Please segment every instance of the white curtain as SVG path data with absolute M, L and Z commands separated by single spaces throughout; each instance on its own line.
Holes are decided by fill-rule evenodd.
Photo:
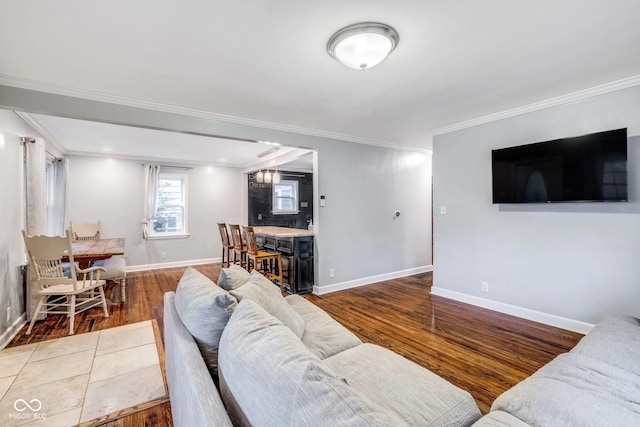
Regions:
M 40 138 L 35 139 L 31 138 L 25 138 L 24 147 L 24 165 L 26 208 L 26 230 L 28 235 L 45 234 L 46 230 L 46 157 L 45 142 Z M 38 296 L 35 290 L 34 274 L 29 267 L 28 278 L 26 311 L 28 320 L 34 313 L 38 300 Z M 44 315 L 39 315 L 39 319 L 44 318 Z
M 142 221 L 142 239 L 144 240 L 148 239 L 157 208 L 158 202 L 158 186 L 160 166 L 158 165 L 145 165 L 145 194 L 144 217 Z
M 25 174 L 26 192 L 26 230 L 29 235 L 42 234 L 46 233 L 46 159 L 45 142 L 40 138 L 36 138 L 24 143 Z
M 64 236 L 67 222 L 67 211 L 66 207 L 67 201 L 67 193 L 68 159 L 53 159 L 48 168 L 47 173 L 48 186 L 47 203 L 47 234 Z

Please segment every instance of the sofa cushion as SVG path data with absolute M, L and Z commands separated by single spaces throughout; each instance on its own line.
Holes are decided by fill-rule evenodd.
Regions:
M 207 367 L 193 337 L 181 321 L 175 307 L 175 292 L 166 292 L 164 296 L 164 336 L 166 375 L 170 394 L 171 414 L 174 426 L 203 426 L 232 427 L 232 423 L 228 416 L 223 403 L 214 383 L 208 374 Z
M 247 421 L 254 426 L 308 425 L 402 425 L 402 421 L 389 414 L 385 414 L 355 391 L 349 394 L 350 388 L 342 379 L 325 367 L 319 359 L 311 353 L 291 330 L 248 298 L 241 301 L 231 318 L 221 338 L 219 352 L 220 370 L 224 378 L 224 385 L 228 390 L 222 391 L 227 407 L 239 407 Z M 232 396 L 233 402 L 227 401 Z
M 279 288 L 257 271 L 253 270 L 246 284 L 229 292 L 240 301 L 244 299 L 250 299 L 259 305 L 270 314 L 278 319 L 285 325 L 291 329 L 299 338 L 302 337 L 305 329 L 305 320 L 297 313 L 293 309 L 285 300 L 281 293 Z
M 216 375 L 217 367 L 217 350 L 222 332 L 226 326 L 229 319 L 237 304 L 236 299 L 205 276 L 189 266 L 185 271 L 178 284 L 175 295 L 175 306 L 182 322 L 197 342 L 204 359 L 212 375 Z
M 222 268 L 218 280 L 218 285 L 222 288 L 229 291 L 237 288 L 243 285 L 250 278 L 250 273 L 245 269 L 238 265 L 233 264 L 226 268 Z
M 365 397 L 320 363 L 308 364 L 295 390 L 290 425 L 295 426 L 323 426 L 332 427 L 337 425 L 344 426 L 409 426 L 402 419 L 391 413 L 385 412 L 381 407 Z
M 596 325 L 594 329 L 581 339 L 571 352 L 584 355 L 604 362 L 640 376 L 640 363 L 637 355 L 640 355 L 640 320 L 634 317 L 618 315 L 616 316 L 609 316 Z
M 323 310 L 299 295 L 295 294 L 284 298 L 287 302 L 305 321 L 306 326 L 302 337 L 302 341 L 310 351 L 321 359 L 324 359 L 345 350 L 353 347 L 362 343 L 360 339 L 330 316 Z
M 500 395 L 492 405 L 492 409 L 505 411 L 531 425 L 591 426 L 640 426 L 640 377 L 632 373 L 593 358 L 576 353 L 566 353 L 558 356 L 531 376 Z
M 492 411 L 484 416 L 477 422 L 472 427 L 530 427 L 530 425 L 508 413 L 503 411 Z
M 428 370 L 389 350 L 376 345 L 364 343 L 325 359 L 324 363 L 339 375 L 343 376 L 350 385 L 376 404 L 393 413 L 410 425 L 449 426 L 469 426 L 479 419 L 481 414 L 471 395 Z

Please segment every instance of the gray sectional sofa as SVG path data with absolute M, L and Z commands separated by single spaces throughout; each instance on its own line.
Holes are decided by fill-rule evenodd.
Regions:
M 602 321 L 569 352 L 558 356 L 531 376 L 505 392 L 495 400 L 489 413 L 476 423 L 476 427 L 507 427 L 550 426 L 577 427 L 600 426 L 605 427 L 640 426 L 640 320 L 630 316 L 611 316 Z
M 240 268 L 222 269 L 217 285 L 193 269 L 187 269 L 176 291 L 164 295 L 164 327 L 167 373 L 174 426 L 404 426 L 473 426 L 482 427 L 572 426 L 640 426 L 640 320 L 627 316 L 613 316 L 602 321 L 568 353 L 559 356 L 531 376 L 497 398 L 488 414 L 482 417 L 471 396 L 433 373 L 382 347 L 364 343 L 319 308 L 298 295 L 282 297 L 278 289 L 256 272 L 249 274 Z
M 175 291 L 164 295 L 164 328 L 167 374 L 174 425 L 178 427 L 247 425 L 260 426 L 470 426 L 482 416 L 472 396 L 424 368 L 382 347 L 364 343 L 319 308 L 298 295 L 283 297 L 276 287 L 256 272 L 250 274 L 234 267 L 222 270 L 217 284 L 191 268 L 186 270 Z

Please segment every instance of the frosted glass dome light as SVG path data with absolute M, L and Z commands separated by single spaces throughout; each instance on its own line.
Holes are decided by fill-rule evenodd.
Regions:
M 354 69 L 363 70 L 371 68 L 382 62 L 395 48 L 399 41 L 398 33 L 391 27 L 382 23 L 365 22 L 351 25 L 341 29 L 332 36 L 327 45 L 327 50 L 330 55 L 348 67 Z

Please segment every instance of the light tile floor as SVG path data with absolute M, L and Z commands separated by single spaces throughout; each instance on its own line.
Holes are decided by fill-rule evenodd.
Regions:
M 71 426 L 90 421 L 167 395 L 163 379 L 151 320 L 115 328 L 0 350 L 0 426 Z

